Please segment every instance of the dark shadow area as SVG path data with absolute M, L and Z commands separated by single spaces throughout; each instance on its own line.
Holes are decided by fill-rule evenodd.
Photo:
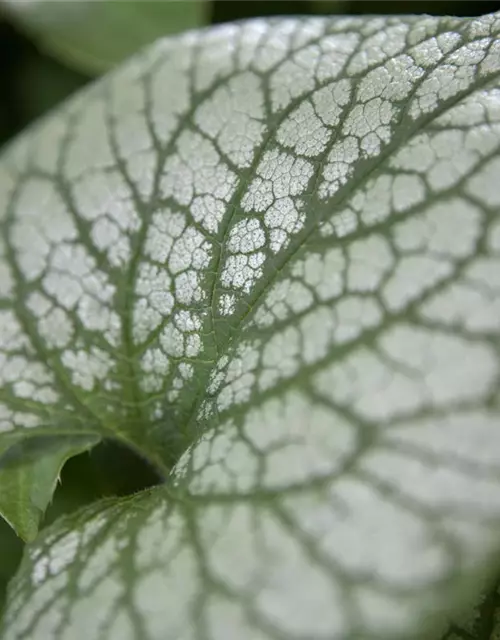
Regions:
M 68 68 L 40 51 L 37 46 L 11 24 L 5 21 L 0 21 L 0 147 L 32 122 L 60 103 L 91 80 L 88 76 Z
M 0 619 L 4 605 L 7 587 L 9 581 L 15 573 L 20 563 L 24 546 L 20 538 L 18 538 L 7 522 L 0 517 Z
M 61 515 L 68 513 L 82 506 L 106 497 L 120 497 L 130 495 L 145 489 L 162 483 L 163 479 L 149 462 L 133 450 L 115 441 L 108 440 L 98 445 L 88 452 L 83 453 L 70 459 L 65 465 L 61 474 L 61 480 L 55 492 L 53 501 L 47 510 L 44 522 L 45 527 Z
M 45 520 L 44 527 L 58 516 L 101 498 L 114 496 L 118 497 L 130 495 L 163 482 L 163 478 L 147 460 L 135 451 L 116 441 L 106 440 L 90 449 L 69 459 L 65 464 L 61 472 L 61 476 Z M 78 448 L 88 447 L 93 442 L 86 436 L 77 437 L 73 436 L 39 436 L 25 439 L 11 446 L 0 457 L 0 471 L 4 471 L 25 465 L 29 466 L 43 456 L 50 456 L 67 446 Z
M 17 131 L 19 130 L 20 125 L 14 102 L 11 98 L 14 92 L 14 87 L 16 83 L 16 75 L 23 53 L 23 47 L 20 45 L 18 35 L 15 31 L 12 26 L 5 22 L 0 22 L 0 80 L 1 84 L 0 101 L 0 145 Z
M 500 9 L 500 3 L 496 0 L 480 0 L 476 1 L 464 0 L 410 0 L 407 2 L 402 2 L 398 0 L 354 0 L 349 3 L 349 12 L 356 15 L 373 14 L 373 13 L 390 15 L 397 14 L 420 14 L 424 13 L 438 16 L 442 15 L 463 16 L 479 16 L 496 11 Z
M 218 23 L 254 17 L 307 14 L 335 14 L 340 12 L 353 15 L 374 14 L 396 15 L 411 14 L 419 14 L 463 16 L 478 16 L 500 10 L 500 0 L 411 0 L 407 1 L 401 0 L 351 0 L 312 2 L 305 0 L 258 0 L 252 1 L 242 0 L 233 2 L 226 0 L 215 0 L 212 4 L 212 23 Z
M 284 15 L 311 14 L 311 3 L 306 0 L 262 0 L 248 1 L 242 0 L 238 1 L 216 0 L 212 4 L 212 17 L 211 22 L 215 24 L 255 17 L 264 17 Z

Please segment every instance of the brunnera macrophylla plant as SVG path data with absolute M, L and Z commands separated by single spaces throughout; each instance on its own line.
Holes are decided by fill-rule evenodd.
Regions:
M 500 14 L 474 19 L 420 17 L 256 20 L 194 32 L 157 42 L 25 133 L 2 154 L 0 173 L 0 432 L 2 514 L 30 544 L 11 587 L 3 619 L 2 640 L 130 640 L 411 639 L 437 637 L 446 618 L 477 597 L 479 587 L 498 567 L 500 544 Z M 164 476 L 162 485 L 123 499 L 107 499 L 35 532 L 64 460 L 103 438 L 117 438 L 145 456 Z

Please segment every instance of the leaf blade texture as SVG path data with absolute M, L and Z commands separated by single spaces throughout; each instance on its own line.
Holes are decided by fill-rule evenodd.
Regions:
M 8 328 L 1 396 L 5 435 L 51 421 L 95 428 L 130 443 L 169 475 L 166 485 L 126 501 L 97 505 L 55 525 L 29 548 L 6 609 L 4 632 L 7 638 L 189 638 L 423 638 L 471 598 L 497 560 L 500 521 L 499 482 L 499 271 L 500 235 L 497 180 L 500 142 L 499 15 L 474 20 L 430 17 L 259 20 L 192 33 L 158 43 L 79 96 L 11 147 L 2 160 L 5 238 L 0 250 L 4 270 L 1 319 Z M 22 358 L 23 380 L 8 378 Z M 43 227 L 43 243 L 28 242 Z

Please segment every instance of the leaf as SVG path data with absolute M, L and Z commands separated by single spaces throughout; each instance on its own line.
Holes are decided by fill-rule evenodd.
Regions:
M 75 68 L 93 74 L 99 74 L 114 66 L 142 47 L 165 35 L 204 25 L 207 19 L 208 0 L 171 1 L 163 2 L 144 0 L 115 1 L 111 0 L 73 0 L 69 2 L 54 2 L 50 0 L 1 0 L 4 7 L 21 26 L 36 37 L 47 51 L 62 61 Z
M 24 541 L 35 539 L 41 521 L 46 509 L 50 502 L 63 466 L 68 459 L 90 449 L 101 441 L 100 431 L 61 425 L 51 426 L 42 424 L 38 427 L 9 429 L 9 422 L 3 424 L 8 430 L 4 433 L 0 428 L 0 514 Z
M 475 597 L 499 566 L 500 536 L 500 354 L 500 231 L 498 179 L 500 164 L 500 14 L 475 20 L 452 18 L 318 18 L 243 22 L 160 41 L 74 99 L 10 147 L 1 160 L 0 309 L 0 428 L 8 434 L 52 428 L 92 429 L 130 444 L 168 477 L 164 485 L 126 500 L 100 502 L 56 523 L 31 545 L 10 592 L 3 629 L 5 638 L 70 639 L 280 638 L 417 640 L 429 636 Z
M 40 522 L 51 499 L 63 465 L 69 458 L 89 449 L 98 442 L 98 437 L 83 437 L 29 438 L 19 443 L 0 456 L 0 513 L 23 540 L 30 541 L 35 539 Z

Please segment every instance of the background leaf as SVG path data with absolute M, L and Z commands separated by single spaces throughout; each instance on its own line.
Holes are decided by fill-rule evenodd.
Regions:
M 101 73 L 114 66 L 142 47 L 165 35 L 182 31 L 205 24 L 208 20 L 209 2 L 205 0 L 172 1 L 160 2 L 145 0 L 73 0 L 69 2 L 53 2 L 49 0 L 3 0 L 4 6 L 20 25 L 35 37 L 46 50 L 69 65 L 89 73 Z

